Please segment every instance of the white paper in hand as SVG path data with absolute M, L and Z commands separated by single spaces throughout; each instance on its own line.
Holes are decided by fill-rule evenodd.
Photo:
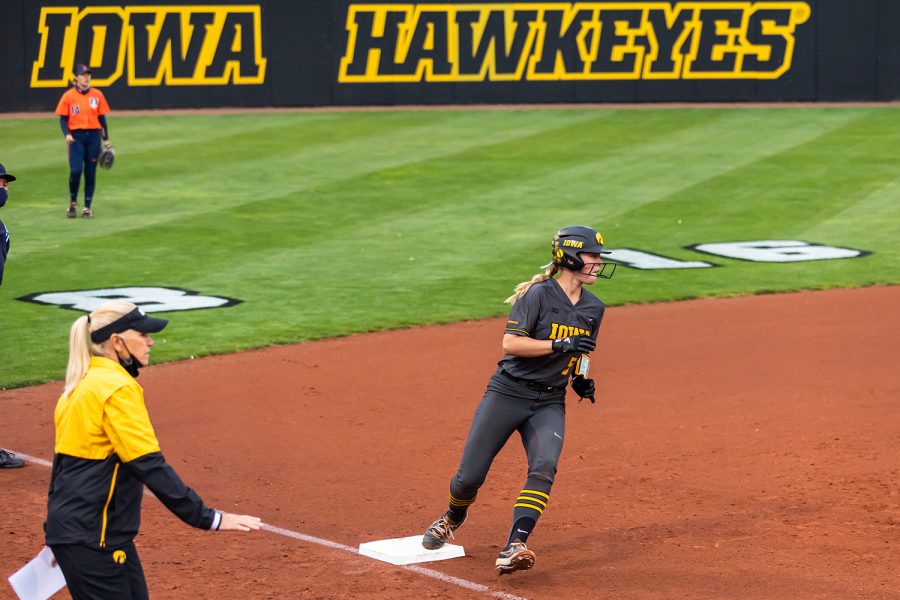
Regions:
M 44 547 L 41 552 L 21 569 L 8 578 L 13 589 L 21 600 L 46 600 L 66 585 L 65 579 L 58 565 L 51 566 L 54 557 L 50 548 Z

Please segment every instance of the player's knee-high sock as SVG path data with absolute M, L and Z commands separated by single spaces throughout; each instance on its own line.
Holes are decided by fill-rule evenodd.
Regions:
M 543 479 L 535 478 L 528 478 L 524 488 L 520 493 L 514 505 L 513 518 L 513 524 L 509 534 L 507 545 L 517 540 L 525 543 L 536 525 L 537 521 L 549 502 L 549 494 L 552 484 Z
M 462 499 L 455 497 L 451 491 L 449 498 L 449 508 L 448 512 L 451 519 L 456 523 L 462 522 L 466 517 L 469 506 L 475 502 L 477 495 L 469 499 Z

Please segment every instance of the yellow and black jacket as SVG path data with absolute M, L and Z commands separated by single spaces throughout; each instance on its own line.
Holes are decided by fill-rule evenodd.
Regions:
M 56 440 L 45 528 L 46 544 L 80 544 L 103 548 L 120 546 L 132 540 L 139 530 L 141 505 L 144 484 L 177 516 L 193 527 L 209 529 L 216 516 L 215 511 L 205 505 L 196 493 L 186 486 L 163 457 L 144 402 L 142 387 L 116 362 L 104 357 L 92 357 L 87 374 L 68 397 L 60 397 L 55 410 Z

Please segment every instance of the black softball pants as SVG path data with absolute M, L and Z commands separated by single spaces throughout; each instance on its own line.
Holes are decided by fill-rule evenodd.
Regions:
M 119 547 L 99 549 L 75 544 L 55 544 L 50 546 L 65 578 L 67 586 L 73 600 L 148 600 L 148 591 L 141 563 L 133 541 Z
M 475 413 L 458 471 L 452 479 L 450 487 L 452 496 L 461 500 L 474 498 L 485 479 L 494 459 L 515 431 L 519 432 L 528 460 L 527 485 L 538 487 L 541 492 L 549 493 L 556 474 L 558 461 L 563 447 L 565 428 L 565 392 L 541 393 L 526 389 L 518 390 L 515 386 L 504 383 L 495 375 Z

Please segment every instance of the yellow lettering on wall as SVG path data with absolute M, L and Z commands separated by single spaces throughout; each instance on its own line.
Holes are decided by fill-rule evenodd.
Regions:
M 694 79 L 777 79 L 790 69 L 798 26 L 810 20 L 811 6 L 800 0 L 723 1 L 719 2 L 681 1 L 637 1 L 625 2 L 535 2 L 451 4 L 351 4 L 346 18 L 347 46 L 339 65 L 338 81 L 343 83 L 580 80 Z M 450 68 L 435 69 L 437 62 Z M 443 35 L 437 35 L 437 23 Z
M 128 86 L 262 84 L 265 80 L 267 60 L 262 53 L 261 9 L 259 5 L 164 5 L 160 6 L 90 6 L 81 10 L 75 7 L 42 7 L 39 20 L 40 50 L 32 69 L 31 87 L 64 87 L 70 82 L 72 66 L 78 61 L 87 59 L 94 70 L 93 84 L 100 86 L 110 85 L 126 75 Z M 92 26 L 92 35 L 86 36 L 87 41 L 79 39 L 81 25 L 97 15 L 115 15 L 121 24 L 121 35 L 115 40 L 106 26 Z M 99 68 L 109 45 L 115 52 L 115 69 Z M 89 48 L 78 48 L 79 43 L 91 44 Z M 48 56 L 48 48 L 53 48 L 53 56 Z

